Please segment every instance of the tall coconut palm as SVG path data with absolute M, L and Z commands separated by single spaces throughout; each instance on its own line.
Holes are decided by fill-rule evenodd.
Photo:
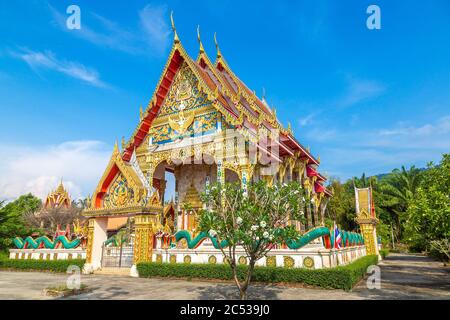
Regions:
M 394 169 L 391 174 L 381 181 L 380 189 L 382 198 L 382 207 L 390 213 L 395 223 L 397 231 L 397 236 L 401 237 L 402 232 L 401 223 L 404 214 L 408 207 L 408 203 L 414 198 L 421 179 L 421 170 L 412 165 L 409 170 L 402 166 L 401 169 Z
M 393 208 L 393 210 L 399 213 L 407 211 L 406 210 L 409 202 L 415 195 L 420 182 L 420 177 L 421 170 L 416 168 L 413 166 L 408 170 L 402 165 L 401 170 L 397 169 L 393 170 L 392 174 L 386 178 L 381 186 L 381 190 L 385 196 L 386 195 L 389 202 L 389 206 Z

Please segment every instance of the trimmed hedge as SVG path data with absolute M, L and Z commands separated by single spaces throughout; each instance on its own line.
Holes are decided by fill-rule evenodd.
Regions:
M 35 260 L 31 259 L 27 260 L 15 259 L 6 259 L 2 258 L 0 261 L 0 269 L 18 270 L 35 271 L 45 271 L 61 273 L 65 273 L 70 265 L 75 265 L 82 269 L 85 262 L 85 259 L 61 260 Z
M 366 273 L 367 268 L 371 265 L 377 264 L 378 260 L 377 255 L 363 257 L 348 265 L 327 269 L 317 269 L 313 270 L 301 268 L 265 267 L 256 267 L 253 275 L 252 280 L 256 282 L 275 283 L 283 282 L 290 283 L 299 283 L 326 288 L 350 290 Z M 219 264 L 182 264 L 160 263 L 138 263 L 137 268 L 140 277 L 148 278 L 151 277 L 172 277 L 229 280 L 233 279 L 231 268 L 227 265 Z M 247 266 L 238 266 L 238 276 L 241 280 L 245 277 Z

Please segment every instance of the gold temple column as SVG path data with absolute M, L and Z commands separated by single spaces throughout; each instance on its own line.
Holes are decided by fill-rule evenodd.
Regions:
M 310 182 L 308 178 L 307 177 L 304 181 L 304 187 L 306 191 L 307 195 L 306 202 L 306 230 L 307 230 L 313 226 L 312 219 L 313 211 L 311 207 L 311 201 L 312 197 L 311 193 L 312 193 Z
M 366 247 L 366 255 L 379 255 L 378 245 L 376 233 L 376 226 L 378 222 L 378 219 L 365 216 L 367 217 L 360 217 L 356 219 L 360 226 L 361 232 L 364 239 L 364 243 Z
M 376 217 L 375 212 L 373 196 L 371 187 L 367 188 L 355 188 L 355 192 L 356 210 L 357 216 L 356 220 L 360 227 L 361 232 L 363 236 L 367 255 L 379 255 L 376 227 L 378 220 Z
M 86 263 L 91 264 L 92 262 L 92 251 L 94 235 L 94 219 L 89 219 L 88 222 L 88 232 L 87 237 L 86 256 Z
M 152 260 L 153 238 L 154 232 L 154 228 L 157 219 L 157 215 L 147 215 L 137 215 L 135 218 L 135 228 L 134 251 L 134 264 L 145 262 L 149 262 Z

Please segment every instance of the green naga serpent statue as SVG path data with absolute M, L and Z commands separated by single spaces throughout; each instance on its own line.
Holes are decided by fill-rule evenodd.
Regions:
M 321 226 L 308 231 L 297 239 L 290 239 L 285 242 L 289 249 L 298 249 L 306 245 L 316 239 L 322 237 L 325 247 L 329 249 L 334 247 L 334 237 L 332 237 L 330 231 L 327 227 Z M 185 239 L 189 249 L 196 249 L 204 240 L 209 238 L 212 241 L 214 248 L 218 249 L 228 246 L 227 240 L 224 240 L 219 244 L 216 238 L 211 236 L 205 232 L 200 232 L 193 240 L 190 233 L 188 230 L 180 230 L 175 235 L 176 242 Z M 360 234 L 352 232 L 340 231 L 342 238 L 342 247 L 361 245 L 364 243 L 363 238 Z
M 46 236 L 42 236 L 35 239 L 29 236 L 24 239 L 19 237 L 14 238 L 13 241 L 15 245 L 18 249 L 31 249 L 29 248 L 36 249 L 40 248 L 51 249 L 55 249 L 59 243 L 61 244 L 64 249 L 73 249 L 79 246 L 82 241 L 78 238 L 71 241 L 65 236 L 58 236 L 53 240 L 52 240 Z

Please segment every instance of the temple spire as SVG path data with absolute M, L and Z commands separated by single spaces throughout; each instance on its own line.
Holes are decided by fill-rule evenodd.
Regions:
M 199 45 L 199 50 L 200 54 L 204 53 L 205 52 L 201 41 L 200 30 L 200 25 L 198 25 L 197 28 L 197 33 Z
M 174 42 L 179 44 L 180 40 L 177 34 L 175 25 L 173 17 L 173 11 L 171 11 L 171 15 L 170 15 L 172 27 L 172 29 L 174 33 Z
M 216 46 L 217 52 L 217 59 L 221 59 L 222 57 L 222 56 L 217 40 L 216 33 L 214 33 L 214 41 Z

